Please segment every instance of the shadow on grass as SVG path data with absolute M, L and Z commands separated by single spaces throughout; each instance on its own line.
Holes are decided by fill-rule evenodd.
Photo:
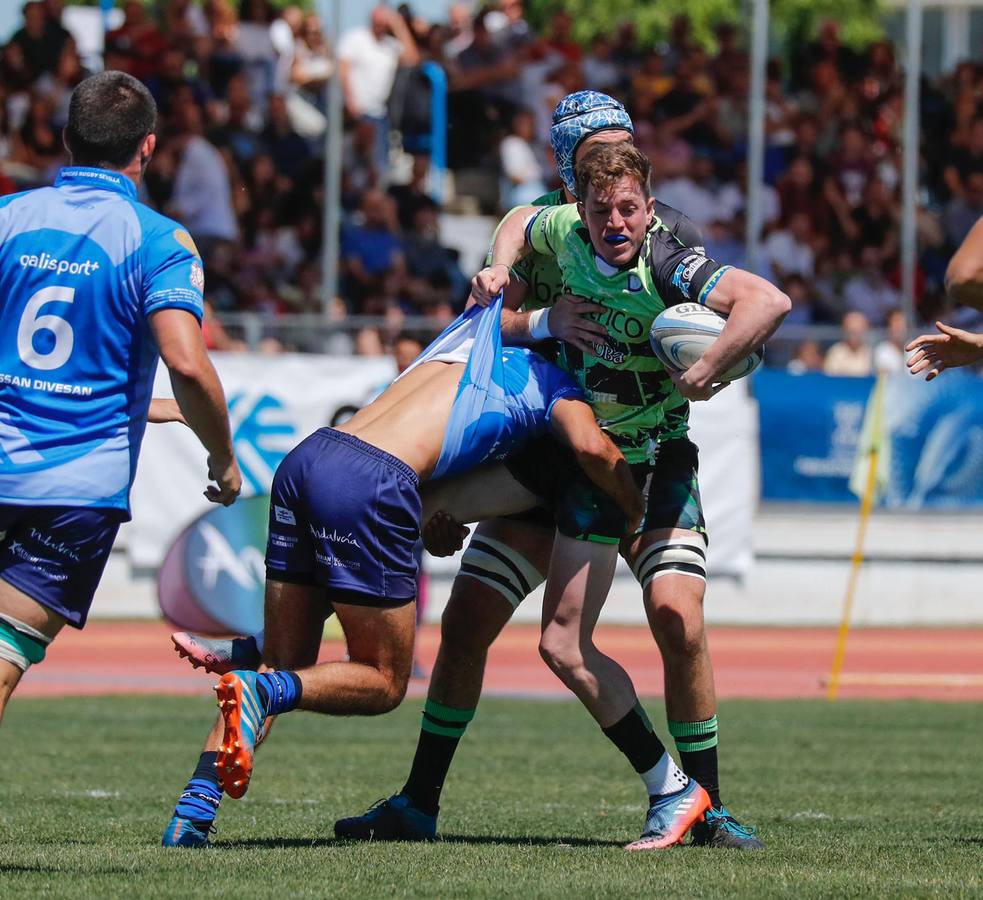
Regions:
M 26 865 L 20 864 L 6 864 L 0 863 L 0 874 L 65 874 L 69 873 L 78 874 L 78 868 L 73 866 L 59 866 L 43 864 Z M 99 867 L 90 871 L 97 874 L 132 875 L 131 870 L 120 867 Z
M 520 846 L 591 847 L 623 847 L 625 842 L 574 837 L 530 835 L 508 836 L 480 835 L 462 835 L 448 834 L 431 843 L 436 845 L 446 844 Z M 241 849 L 255 847 L 271 849 L 332 846 L 347 847 L 367 842 L 334 838 L 254 838 L 248 839 L 222 841 L 214 845 L 215 849 Z M 375 841 L 376 844 L 409 843 L 396 841 Z

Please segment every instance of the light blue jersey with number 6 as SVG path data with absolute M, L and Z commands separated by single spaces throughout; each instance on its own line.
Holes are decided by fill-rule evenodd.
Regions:
M 147 317 L 166 307 L 185 310 L 202 319 L 204 270 L 190 234 L 177 223 L 137 202 L 134 182 L 119 173 L 103 169 L 72 167 L 61 170 L 54 186 L 0 198 L 0 505 L 87 506 L 128 510 L 130 488 L 145 427 L 158 353 Z

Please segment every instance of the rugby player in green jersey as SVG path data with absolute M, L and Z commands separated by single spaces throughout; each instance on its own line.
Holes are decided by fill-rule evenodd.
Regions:
M 637 533 L 622 541 L 623 523 L 609 499 L 591 489 L 551 447 L 532 447 L 509 466 L 515 476 L 554 509 L 558 529 L 547 581 L 541 649 L 550 667 L 579 697 L 605 731 L 632 758 L 629 745 L 640 746 L 642 729 L 648 726 L 626 673 L 592 644 L 591 634 L 609 587 L 619 546 L 641 583 L 657 635 L 688 628 L 681 610 L 701 611 L 705 581 L 705 530 L 699 501 L 696 449 L 686 437 L 689 400 L 708 400 L 720 387 L 718 376 L 771 335 L 789 309 L 789 299 L 769 283 L 748 272 L 716 264 L 700 247 L 688 247 L 659 225 L 649 190 L 649 161 L 629 143 L 592 147 L 577 165 L 579 204 L 518 210 L 498 231 L 490 267 L 475 276 L 473 297 L 483 303 L 512 281 L 511 265 L 526 248 L 556 256 L 568 291 L 598 304 L 608 337 L 594 339 L 588 351 L 562 343 L 559 363 L 578 379 L 600 422 L 635 469 L 647 501 L 646 517 Z M 700 302 L 730 316 L 721 336 L 699 362 L 683 373 L 667 372 L 652 352 L 648 336 L 653 319 L 670 304 Z M 670 720 L 680 699 L 713 723 L 712 678 L 680 685 L 667 665 L 666 697 Z M 518 338 L 535 339 L 539 313 L 513 314 L 503 329 Z M 647 833 L 667 797 L 657 797 L 651 807 Z M 687 736 L 698 746 L 702 732 L 694 727 Z M 705 646 L 693 646 L 694 656 L 705 652 Z M 610 732 L 619 729 L 622 743 Z

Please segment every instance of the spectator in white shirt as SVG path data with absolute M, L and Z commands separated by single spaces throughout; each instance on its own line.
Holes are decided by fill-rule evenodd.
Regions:
M 660 201 L 679 210 L 683 210 L 693 223 L 702 228 L 720 217 L 719 199 L 714 183 L 714 164 L 712 158 L 703 153 L 697 153 L 693 157 L 685 175 L 665 181 L 657 188 L 656 193 Z
M 874 352 L 874 368 L 877 373 L 891 373 L 903 371 L 905 364 L 905 344 L 907 343 L 906 324 L 904 313 L 900 310 L 894 310 L 888 315 L 885 338 L 876 345 Z
M 810 220 L 807 214 L 800 212 L 790 216 L 787 227 L 774 231 L 765 239 L 762 249 L 776 277 L 781 281 L 789 275 L 798 275 L 810 280 L 814 272 L 814 253 L 811 245 L 812 237 L 812 229 Z
M 845 314 L 842 321 L 843 339 L 831 346 L 826 355 L 824 363 L 824 372 L 829 375 L 838 376 L 865 377 L 872 373 L 873 363 L 871 351 L 868 344 L 869 324 L 863 313 L 853 311 Z
M 269 95 L 273 91 L 277 54 L 271 34 L 270 25 L 273 18 L 271 8 L 267 0 L 242 0 L 240 11 L 240 20 L 235 33 L 234 48 L 241 61 L 249 82 L 253 104 L 259 108 L 263 108 Z
M 510 209 L 516 206 L 530 204 L 537 198 L 546 192 L 545 178 L 542 166 L 537 156 L 532 142 L 535 134 L 535 118 L 529 110 L 520 110 L 513 116 L 511 133 L 502 140 L 500 147 L 500 156 L 502 168 L 502 204 L 504 209 Z
M 415 40 L 402 17 L 393 9 L 380 5 L 372 10 L 370 27 L 353 29 L 343 35 L 338 46 L 338 56 L 346 109 L 352 119 L 371 122 L 375 129 L 375 162 L 380 176 L 384 179 L 388 166 L 389 128 L 387 105 L 399 65 L 416 66 L 420 59 Z

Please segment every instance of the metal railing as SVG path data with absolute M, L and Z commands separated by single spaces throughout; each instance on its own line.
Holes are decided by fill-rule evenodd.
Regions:
M 243 342 L 247 350 L 260 351 L 269 338 L 278 341 L 286 351 L 342 355 L 355 353 L 355 338 L 362 329 L 376 329 L 384 339 L 391 342 L 398 334 L 409 333 L 426 343 L 440 332 L 446 323 L 423 316 L 406 316 L 397 321 L 377 316 L 354 315 L 333 321 L 318 313 L 289 314 L 272 317 L 250 312 L 218 313 L 214 316 L 232 339 Z M 784 325 L 768 344 L 765 360 L 766 365 L 783 365 L 794 356 L 796 350 L 804 341 L 815 341 L 823 352 L 843 336 L 838 325 Z M 872 346 L 884 337 L 884 331 L 871 329 L 869 341 Z

